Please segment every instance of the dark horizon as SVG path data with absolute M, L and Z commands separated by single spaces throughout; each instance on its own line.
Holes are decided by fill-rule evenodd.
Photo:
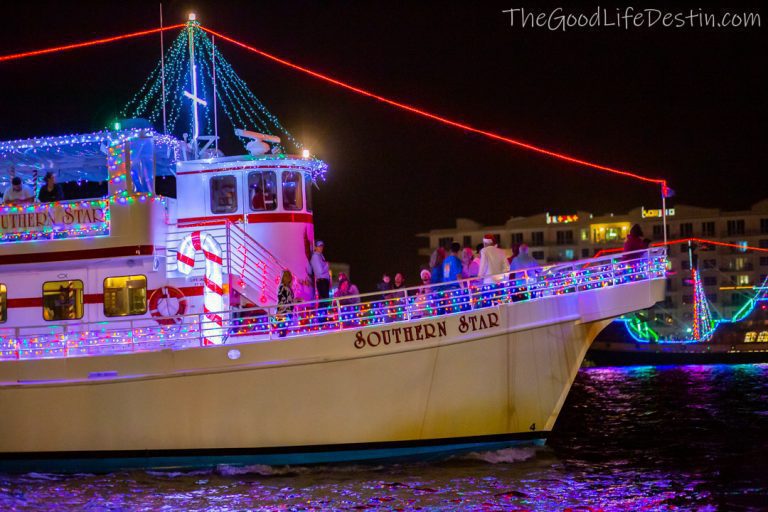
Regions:
M 185 22 L 187 13 L 194 10 L 202 24 L 292 61 L 391 98 L 487 130 L 598 163 L 668 180 L 676 194 L 669 203 L 742 210 L 768 196 L 764 154 L 760 144 L 766 132 L 764 29 L 577 29 L 561 32 L 511 27 L 503 10 L 522 6 L 506 2 L 421 4 L 404 8 L 336 2 L 315 3 L 185 2 L 164 2 L 165 24 Z M 255 93 L 292 133 L 330 166 L 328 178 L 315 195 L 316 237 L 325 240 L 328 259 L 349 263 L 362 293 L 370 290 L 382 271 L 402 272 L 415 284 L 419 266 L 417 232 L 454 226 L 454 219 L 464 216 L 485 224 L 502 224 L 511 216 L 586 210 L 594 213 L 625 212 L 637 206 L 660 207 L 659 187 L 562 162 L 427 120 L 326 84 L 221 41 L 216 44 Z M 0 140 L 95 131 L 106 127 L 122 105 L 139 89 L 159 58 L 158 36 L 149 37 L 0 64 Z M 0 33 L 0 55 L 142 30 L 157 26 L 158 3 L 79 2 L 75 5 L 38 2 L 5 7 L 6 30 Z M 166 33 L 166 47 L 176 34 Z M 585 12 L 597 6 L 584 4 Z

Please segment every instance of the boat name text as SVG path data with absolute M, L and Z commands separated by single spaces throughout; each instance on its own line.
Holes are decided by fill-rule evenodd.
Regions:
M 354 347 L 360 349 L 367 347 L 377 347 L 381 345 L 386 345 L 428 340 L 434 338 L 441 338 L 447 336 L 447 330 L 446 321 L 441 321 L 411 326 L 376 330 L 368 332 L 359 331 L 355 333 Z M 472 315 L 463 315 L 459 316 L 458 330 L 460 334 L 488 329 L 499 326 L 499 318 L 496 312 Z

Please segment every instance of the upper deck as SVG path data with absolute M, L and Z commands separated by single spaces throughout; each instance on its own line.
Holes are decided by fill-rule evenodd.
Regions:
M 0 143 L 0 188 L 5 195 L 0 210 L 0 265 L 8 265 L 119 256 L 133 256 L 152 253 L 155 246 L 162 243 L 169 206 L 173 200 L 157 194 L 156 182 L 171 176 L 178 149 L 175 139 L 158 135 L 151 129 L 142 128 L 113 132 L 99 132 L 90 134 L 20 140 Z M 61 200 L 50 202 L 40 201 L 39 196 L 47 172 L 53 174 Z M 33 196 L 33 200 L 4 200 L 13 178 L 20 178 L 22 189 Z
M 0 192 L 11 190 L 11 179 L 17 176 L 34 200 L 27 202 L 14 201 L 0 204 L 0 265 L 71 261 L 101 257 L 151 255 L 174 241 L 167 233 L 178 223 L 184 226 L 231 222 L 311 222 L 311 195 L 314 181 L 325 172 L 326 165 L 319 160 L 282 154 L 249 155 L 188 160 L 190 153 L 186 143 L 142 127 L 122 131 L 0 142 Z M 64 198 L 53 202 L 41 202 L 37 196 L 45 185 L 44 176 L 51 172 Z

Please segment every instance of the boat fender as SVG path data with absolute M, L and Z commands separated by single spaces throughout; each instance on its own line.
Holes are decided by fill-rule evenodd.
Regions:
M 160 325 L 178 325 L 182 323 L 182 317 L 185 313 L 187 308 L 187 300 L 182 291 L 174 287 L 167 286 L 155 289 L 150 296 L 149 301 L 149 309 L 151 314 Z M 170 311 L 170 306 L 167 306 L 168 310 L 164 314 L 158 309 L 161 299 L 165 300 L 166 304 L 171 304 L 171 299 L 177 299 L 177 305 L 176 312 Z

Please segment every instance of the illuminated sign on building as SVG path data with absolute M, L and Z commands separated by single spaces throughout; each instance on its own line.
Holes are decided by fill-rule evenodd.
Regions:
M 7 206 L 0 208 L 0 243 L 55 239 L 82 238 L 109 235 L 110 229 L 110 218 L 108 200 L 90 200 L 59 203 L 48 203 L 25 206 Z
M 548 212 L 546 215 L 546 220 L 547 224 L 555 224 L 570 223 L 578 221 L 579 219 L 578 215 L 574 214 L 570 215 L 550 215 Z
M 641 207 L 641 212 L 642 218 L 658 218 L 662 217 L 662 209 L 651 209 L 647 210 L 643 207 Z M 675 208 L 668 208 L 666 211 L 666 215 L 670 217 L 675 215 Z

